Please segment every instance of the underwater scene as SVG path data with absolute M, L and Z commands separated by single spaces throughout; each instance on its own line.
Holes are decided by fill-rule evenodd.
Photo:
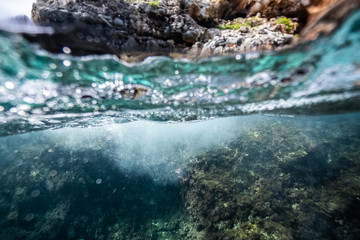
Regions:
M 53 54 L 45 51 L 35 44 L 29 44 L 21 35 L 5 30 L 0 30 L 0 239 L 87 239 L 162 240 L 169 239 L 208 240 L 257 239 L 261 240 L 358 239 L 360 233 L 360 11 L 356 11 L 334 34 L 294 48 L 273 53 L 250 53 L 227 57 L 208 58 L 197 61 L 164 57 L 149 57 L 140 63 L 126 63 L 111 55 L 78 57 L 70 55 L 71 49 L 65 46 L 62 54 Z M 31 30 L 35 34 L 48 29 L 39 27 Z

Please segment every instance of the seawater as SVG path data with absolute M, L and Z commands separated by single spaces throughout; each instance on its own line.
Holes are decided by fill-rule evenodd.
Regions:
M 184 59 L 176 60 L 163 57 L 151 57 L 140 63 L 125 63 L 112 56 L 75 57 L 67 54 L 70 50 L 64 47 L 64 54 L 54 55 L 29 44 L 18 34 L 0 30 L 0 239 L 357 239 L 360 233 L 360 100 L 360 11 L 351 16 L 333 35 L 279 53 L 265 54 L 253 53 L 231 57 L 214 58 L 193 62 Z

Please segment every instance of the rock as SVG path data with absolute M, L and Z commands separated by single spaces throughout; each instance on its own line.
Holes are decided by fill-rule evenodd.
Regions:
M 227 0 L 229 1 L 221 0 L 204 1 L 198 0 L 192 0 L 188 1 L 183 1 L 184 8 L 191 17 L 199 24 L 206 27 L 212 26 L 220 19 L 232 19 L 239 16 L 244 17 L 254 16 L 258 15 L 269 19 L 274 17 L 285 16 L 290 18 L 295 17 L 299 18 L 299 21 L 304 24 L 308 18 L 308 13 L 303 3 L 307 4 L 309 2 L 296 0 Z
M 122 26 L 124 24 L 123 20 L 122 20 L 119 18 L 115 18 L 113 22 L 114 22 L 114 24 Z
M 198 23 L 203 26 L 208 27 L 209 27 L 213 26 L 217 19 L 223 18 L 225 16 L 230 12 L 230 5 L 228 1 L 226 0 L 214 0 L 210 1 L 192 0 L 186 0 L 188 1 L 183 0 L 182 2 L 187 13 Z
M 275 27 L 281 25 L 276 22 L 276 19 L 268 20 L 267 19 L 258 17 L 256 23 L 260 24 L 253 27 L 241 26 L 247 29 L 248 33 L 241 33 L 241 27 L 238 29 L 226 29 L 225 26 L 237 26 L 251 22 L 255 22 L 254 19 L 248 18 L 246 19 L 242 18 L 238 18 L 231 21 L 222 21 L 222 25 L 225 30 L 218 30 L 220 35 L 217 35 L 206 41 L 203 45 L 202 50 L 197 52 L 197 58 L 214 56 L 233 55 L 237 53 L 246 53 L 252 51 L 272 51 L 278 49 L 282 49 L 292 43 L 293 35 L 282 32 L 276 31 Z M 269 26 L 275 26 L 271 31 Z M 261 34 L 262 30 L 264 34 Z
M 240 32 L 244 33 L 248 33 L 249 32 L 249 28 L 245 26 L 241 26 L 239 30 Z
M 225 46 L 226 44 L 226 39 L 224 38 L 222 38 L 218 40 L 215 42 L 215 47 L 221 46 Z
M 243 39 L 242 38 L 238 38 L 236 42 L 237 46 L 241 46 L 243 42 Z
M 37 41 L 50 51 L 55 52 L 61 52 L 62 47 L 65 45 L 72 49 L 72 53 L 81 55 L 85 54 L 104 53 L 111 53 L 119 55 L 126 52 L 143 51 L 152 51 L 166 54 L 172 51 L 183 51 L 184 45 L 191 45 L 198 41 L 200 37 L 204 34 L 204 29 L 200 26 L 188 15 L 180 14 L 180 8 L 177 0 L 170 0 L 156 8 L 151 8 L 147 2 L 137 1 L 132 2 L 104 0 L 100 3 L 96 1 L 87 0 L 75 3 L 74 1 L 66 1 L 61 3 L 61 8 L 59 8 L 59 3 L 52 1 L 40 0 L 33 5 L 32 14 L 33 21 L 41 25 L 46 25 L 54 27 L 55 33 L 53 36 L 46 35 L 38 36 L 37 40 L 32 36 L 25 36 L 31 40 Z M 168 40 L 173 40 L 174 44 L 163 44 Z M 98 36 L 99 41 L 93 41 L 94 36 Z M 79 34 L 85 37 L 78 38 Z
M 259 12 L 263 15 L 261 16 L 266 16 L 267 18 L 283 16 L 290 18 L 296 17 L 299 18 L 299 22 L 303 23 L 307 23 L 306 22 L 308 15 L 308 13 L 306 9 L 299 1 L 293 0 L 278 0 L 274 1 L 269 1 L 268 5 L 264 4 L 262 9 Z
M 312 3 L 309 7 L 310 16 L 309 21 L 306 27 L 301 31 L 299 42 L 314 40 L 320 35 L 325 33 L 326 34 L 330 33 L 336 29 L 337 27 L 341 25 L 343 21 L 355 11 L 360 8 L 360 1 L 358 0 L 312 0 Z
M 114 54 L 125 60 L 140 60 L 150 55 L 165 55 L 196 58 L 209 57 L 215 55 L 219 56 L 254 51 L 270 51 L 283 48 L 291 41 L 285 40 L 283 34 L 292 33 L 298 30 L 298 25 L 294 22 L 294 29 L 290 31 L 285 25 L 276 22 L 276 14 L 289 15 L 297 13 L 297 8 L 299 1 L 272 0 L 260 1 L 261 5 L 267 8 L 259 8 L 260 13 L 253 10 L 257 1 L 199 0 L 174 0 L 162 1 L 158 7 L 151 7 L 148 0 L 120 1 L 107 0 L 97 1 L 92 0 L 72 1 L 64 1 L 38 0 L 33 6 L 32 15 L 33 21 L 41 25 L 54 27 L 55 35 L 36 35 L 24 34 L 27 39 L 38 42 L 46 49 L 52 52 L 61 52 L 64 46 L 69 47 L 73 55 L 102 54 Z M 253 14 L 257 17 L 243 18 L 233 18 L 239 14 L 244 16 Z M 225 20 L 229 17 L 233 20 Z M 275 3 L 281 4 L 278 7 Z
M 263 35 L 267 34 L 267 31 L 264 29 L 259 29 L 258 32 L 260 34 L 265 34 Z
M 277 25 L 274 29 L 275 31 L 282 32 L 286 32 L 286 26 L 284 24 L 281 24 Z
M 199 37 L 199 35 L 200 35 L 198 31 L 197 31 L 193 28 L 189 28 L 189 29 L 185 31 L 182 35 L 182 40 L 183 38 L 184 42 L 191 44 L 193 44 L 198 41 Z
M 206 29 L 203 36 L 203 41 L 206 42 L 212 39 L 216 36 L 221 36 L 221 31 L 219 29 L 211 28 L 210 29 Z
M 257 14 L 261 14 L 262 17 L 268 18 L 275 18 L 281 16 L 290 17 L 290 18 L 294 17 L 298 17 L 301 23 L 306 23 L 307 17 L 308 17 L 308 13 L 304 5 L 300 1 L 296 0 L 250 0 L 246 1 L 242 0 L 232 0 L 230 2 L 234 8 L 236 12 L 250 16 L 254 16 Z

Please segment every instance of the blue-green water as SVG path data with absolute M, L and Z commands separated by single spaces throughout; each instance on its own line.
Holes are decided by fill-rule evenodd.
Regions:
M 360 11 L 352 16 L 332 35 L 287 51 L 265 55 L 254 53 L 230 57 L 207 59 L 197 62 L 160 57 L 148 58 L 144 62 L 131 64 L 122 62 L 113 56 L 74 57 L 66 53 L 58 55 L 50 54 L 27 42 L 19 35 L 4 31 L 0 33 L 0 239 L 265 239 L 357 239 L 360 233 L 360 31 Z
M 19 36 L 2 32 L 0 36 L 0 116 L 3 127 L 0 134 L 5 135 L 39 129 L 56 128 L 67 126 L 101 125 L 111 123 L 122 123 L 140 119 L 162 121 L 187 121 L 256 113 L 309 114 L 337 113 L 341 111 L 359 111 L 359 89 L 360 67 L 359 12 L 353 16 L 333 35 L 310 44 L 301 46 L 294 50 L 279 53 L 262 55 L 255 53 L 233 57 L 207 59 L 197 62 L 159 57 L 147 58 L 143 63 L 129 64 L 118 60 L 113 56 L 93 56 L 80 58 L 67 55 L 53 55 L 28 44 Z

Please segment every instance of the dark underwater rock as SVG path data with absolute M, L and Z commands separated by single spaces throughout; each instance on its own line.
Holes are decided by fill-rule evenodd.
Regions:
M 159 239 L 212 240 L 223 239 L 266 240 L 355 239 L 360 232 L 360 180 L 359 176 L 360 162 L 360 128 L 359 115 L 350 115 L 314 117 L 274 117 L 275 121 L 268 119 L 256 119 L 231 140 L 215 145 L 212 149 L 187 158 L 177 171 L 174 181 L 160 181 L 149 174 L 121 167 L 122 155 L 115 154 L 118 146 L 114 138 L 78 136 L 83 143 L 79 145 L 72 142 L 71 135 L 41 132 L 6 137 L 1 139 L 0 150 L 0 230 L 0 240 L 21 239 L 121 239 L 128 240 Z M 134 162 L 139 161 L 134 150 Z M 173 158 L 172 151 L 165 158 Z M 141 164 L 135 164 L 135 168 L 141 168 Z
M 0 187 L 0 239 L 4 240 L 23 239 L 31 240 L 60 239 L 147 239 L 150 235 L 155 236 L 166 231 L 167 236 L 174 238 L 170 235 L 180 236 L 179 223 L 185 217 L 176 213 L 182 211 L 179 184 L 163 184 L 155 181 L 150 176 L 127 173 L 120 171 L 116 163 L 98 149 L 76 150 L 65 150 L 63 145 L 55 146 L 48 137 L 36 135 L 37 141 L 33 142 L 25 137 L 17 140 L 22 147 L 20 151 L 8 157 L 5 162 L 1 160 Z M 5 151 L 1 151 L 0 155 L 4 161 Z
M 285 240 L 298 239 L 352 239 L 359 231 L 358 225 L 359 207 L 354 206 L 360 202 L 357 191 L 360 187 L 360 182 L 358 178 L 359 163 L 357 153 L 348 154 L 350 149 L 360 143 L 358 138 L 359 134 L 345 134 L 346 139 L 342 139 L 340 132 L 342 127 L 338 128 L 337 123 L 328 122 L 329 131 L 311 128 L 300 125 L 290 127 L 284 121 L 265 126 L 260 123 L 247 131 L 241 139 L 233 141 L 223 148 L 215 149 L 204 154 L 196 157 L 188 167 L 183 190 L 185 204 L 190 215 L 190 221 L 195 226 L 191 234 L 205 236 L 201 239 L 281 239 Z

